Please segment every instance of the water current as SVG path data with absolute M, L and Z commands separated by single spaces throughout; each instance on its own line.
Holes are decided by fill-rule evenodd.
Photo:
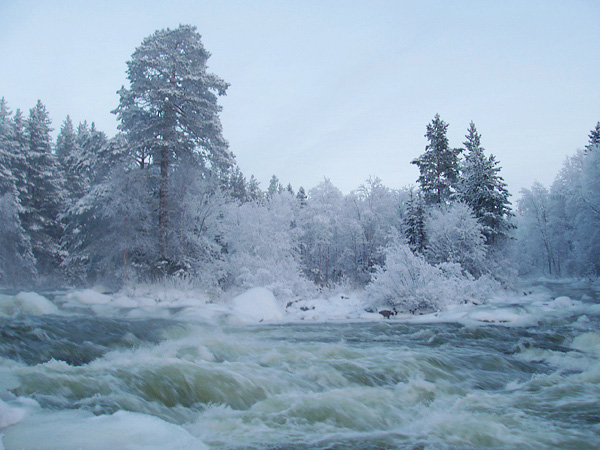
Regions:
M 99 315 L 85 309 L 58 308 L 56 314 L 5 314 L 0 319 L 0 442 L 7 449 L 313 449 L 599 449 L 600 441 L 600 309 L 593 297 L 574 291 L 572 299 L 585 298 L 576 307 L 538 315 L 529 326 L 383 320 L 367 322 L 244 324 L 229 320 L 186 320 L 179 310 L 160 318 L 139 314 Z M 512 309 L 532 311 L 525 303 L 511 305 Z

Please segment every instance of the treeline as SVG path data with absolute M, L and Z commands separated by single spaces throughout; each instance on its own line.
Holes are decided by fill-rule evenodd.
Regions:
M 531 188 L 523 190 L 518 205 L 519 218 L 518 222 L 519 228 L 517 235 L 520 244 L 521 252 L 518 261 L 521 273 L 543 273 L 554 276 L 600 276 L 600 121 L 590 133 L 588 143 L 585 147 L 566 159 L 554 182 L 549 189 L 536 182 Z
M 40 101 L 25 118 L 19 109 L 13 114 L 3 98 L 0 105 L 0 283 L 4 285 L 112 283 L 184 279 L 213 291 L 258 286 L 270 287 L 277 295 L 293 297 L 316 287 L 375 285 L 373 297 L 380 303 L 395 303 L 394 296 L 424 298 L 433 281 L 450 280 L 464 290 L 463 282 L 483 279 L 508 281 L 513 274 L 507 261 L 515 223 L 499 165 L 493 156 L 486 156 L 474 123 L 469 124 L 463 146 L 451 148 L 447 136 L 448 125 L 437 115 L 426 128 L 427 145 L 423 154 L 413 161 L 420 173 L 416 187 L 392 190 L 373 177 L 346 196 L 327 179 L 308 191 L 282 184 L 275 175 L 264 191 L 253 176 L 247 179 L 237 166 L 222 132 L 218 97 L 225 94 L 229 84 L 207 70 L 208 53 L 194 27 L 182 26 L 174 30 L 159 30 L 144 40 L 128 63 L 129 86 L 119 89 L 120 101 L 114 112 L 120 121 L 119 133 L 111 138 L 85 122 L 75 126 L 68 116 L 61 126 L 56 142 L 52 142 L 50 116 Z M 527 264 L 538 265 L 543 251 L 532 251 Z M 585 189 L 596 189 L 590 179 Z M 588 209 L 589 198 L 580 197 Z

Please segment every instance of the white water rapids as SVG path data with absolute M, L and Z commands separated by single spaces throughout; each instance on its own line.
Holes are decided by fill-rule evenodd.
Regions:
M 511 302 L 475 307 L 468 317 L 456 311 L 446 317 L 351 322 L 246 324 L 226 314 L 205 316 L 180 308 L 165 309 L 161 317 L 131 308 L 105 315 L 86 308 L 67 308 L 58 296 L 44 314 L 32 307 L 17 307 L 13 295 L 0 298 L 0 422 L 3 446 L 8 450 L 75 449 L 561 449 L 600 449 L 600 309 L 593 292 L 561 285 L 561 293 L 548 291 Z M 569 291 L 571 299 L 553 299 Z

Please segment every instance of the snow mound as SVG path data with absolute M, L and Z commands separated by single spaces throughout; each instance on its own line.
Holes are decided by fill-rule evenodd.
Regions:
M 32 314 L 33 315 L 56 314 L 60 311 L 57 306 L 44 297 L 34 292 L 21 292 L 14 296 L 6 296 L 0 295 L 0 315 L 12 315 L 20 313 Z
M 17 423 L 21 422 L 25 416 L 25 410 L 18 408 L 14 408 L 10 406 L 6 403 L 0 400 L 0 429 L 6 428 Z
M 232 308 L 234 312 L 244 317 L 246 317 L 258 322 L 269 321 L 281 321 L 284 317 L 284 311 L 275 298 L 272 292 L 265 288 L 259 287 L 255 287 L 232 299 Z
M 107 295 L 98 292 L 92 289 L 85 289 L 72 292 L 67 296 L 68 299 L 72 299 L 77 301 L 82 304 L 89 305 L 107 304 L 111 302 L 111 297 Z
M 568 308 L 573 307 L 573 302 L 569 297 L 565 296 L 560 296 L 562 297 L 558 297 L 552 302 L 552 306 L 556 308 Z

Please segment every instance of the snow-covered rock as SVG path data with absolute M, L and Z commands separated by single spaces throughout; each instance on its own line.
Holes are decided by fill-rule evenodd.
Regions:
M 232 308 L 234 312 L 242 316 L 247 317 L 257 322 L 270 321 L 281 321 L 284 317 L 284 311 L 277 301 L 272 292 L 265 288 L 259 287 L 251 289 L 236 297 L 232 301 Z

